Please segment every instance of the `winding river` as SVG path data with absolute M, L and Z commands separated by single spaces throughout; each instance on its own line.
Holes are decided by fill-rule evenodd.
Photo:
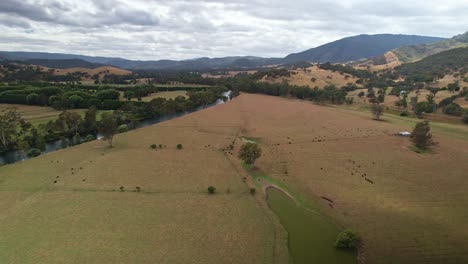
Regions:
M 205 106 L 201 106 L 197 108 L 187 111 L 179 113 L 166 115 L 160 117 L 142 120 L 143 121 L 138 122 L 135 128 L 136 129 L 177 118 L 185 115 L 217 105 L 225 103 L 222 99 L 218 99 L 215 103 Z M 14 163 L 28 159 L 27 155 L 27 151 L 21 151 L 15 150 L 13 151 L 8 151 L 4 153 L 0 154 L 0 165 L 2 165 Z M 55 141 L 47 142 L 45 150 L 41 153 L 46 153 L 51 152 L 65 148 L 62 144 L 62 140 L 57 140 Z M 230 97 L 231 91 L 228 91 L 222 94 L 229 99 Z M 99 134 L 97 137 L 101 138 Z M 68 140 L 71 141 L 71 139 Z

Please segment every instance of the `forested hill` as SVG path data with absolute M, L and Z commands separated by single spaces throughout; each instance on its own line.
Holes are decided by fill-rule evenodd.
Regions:
M 287 62 L 301 61 L 322 62 L 329 62 L 333 63 L 342 62 L 353 61 L 365 58 L 369 58 L 383 54 L 386 52 L 403 46 L 427 43 L 432 43 L 444 40 L 443 38 L 422 36 L 410 35 L 376 34 L 378 35 L 361 35 L 345 38 L 314 48 L 298 53 L 288 55 L 284 60 Z
M 24 63 L 28 64 L 46 66 L 44 67 L 62 69 L 79 67 L 80 68 L 85 68 L 92 69 L 104 66 L 105 65 L 97 63 L 93 63 L 80 59 L 32 59 L 24 61 Z
M 409 76 L 413 79 L 421 81 L 430 80 L 436 78 L 441 78 L 447 74 L 455 73 L 459 73 L 463 74 L 468 72 L 468 47 L 464 48 L 460 48 L 452 49 L 429 56 L 416 62 L 404 64 L 396 68 L 396 71 L 402 75 Z
M 393 51 L 401 61 L 405 63 L 409 62 L 413 62 L 434 54 L 448 50 L 456 48 L 464 47 L 468 47 L 468 32 L 455 36 L 452 38 L 441 41 L 428 44 L 422 44 L 416 45 L 406 46 L 393 50 Z

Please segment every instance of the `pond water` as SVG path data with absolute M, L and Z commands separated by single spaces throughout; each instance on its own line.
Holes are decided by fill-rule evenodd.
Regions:
M 197 108 L 193 109 L 189 111 L 179 113 L 166 115 L 160 117 L 142 120 L 136 124 L 135 128 L 137 129 L 158 123 L 166 121 L 192 113 L 206 108 L 225 103 L 222 99 L 218 99 L 215 103 L 205 106 L 201 106 Z M 28 159 L 27 155 L 27 151 L 10 151 L 0 154 L 0 165 L 15 163 L 21 161 Z M 41 153 L 46 153 L 65 148 L 64 147 L 61 140 L 55 140 L 57 141 L 46 142 L 46 149 Z M 222 94 L 230 100 L 231 90 Z M 98 134 L 97 137 L 98 139 L 103 137 Z M 72 142 L 71 137 L 67 141 Z
M 320 264 L 324 263 L 331 264 L 353 264 L 357 263 L 357 254 L 353 251 L 341 250 L 335 249 L 334 244 L 340 231 L 338 227 L 319 214 L 309 211 L 302 207 L 297 205 L 292 199 L 283 192 L 275 188 L 269 188 L 267 191 L 267 201 L 270 208 L 279 218 L 281 223 L 288 233 L 288 247 L 290 256 L 295 264 Z

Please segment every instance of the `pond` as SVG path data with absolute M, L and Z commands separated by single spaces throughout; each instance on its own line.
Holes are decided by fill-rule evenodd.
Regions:
M 267 191 L 267 201 L 270 208 L 279 218 L 282 225 L 288 233 L 288 247 L 290 256 L 295 264 L 320 264 L 324 263 L 331 264 L 353 264 L 357 263 L 357 255 L 355 251 L 339 250 L 334 247 L 337 236 L 340 231 L 338 227 L 319 214 L 309 211 L 302 207 L 297 205 L 292 199 L 283 192 L 275 188 L 269 188 Z
M 201 106 L 192 110 L 174 114 L 165 115 L 160 117 L 148 119 L 143 120 L 137 123 L 135 127 L 136 129 L 144 127 L 158 123 L 166 121 L 192 113 L 206 108 L 225 103 L 222 99 L 218 99 L 215 103 L 205 106 Z M 27 155 L 27 151 L 9 151 L 0 154 L 0 165 L 15 163 L 21 161 L 28 159 Z M 46 153 L 54 151 L 65 148 L 60 139 L 55 141 L 47 142 L 45 150 L 41 153 Z M 231 91 L 226 92 L 222 94 L 229 99 Z M 98 133 L 97 138 L 102 138 Z M 67 141 L 72 142 L 71 137 Z M 80 139 L 83 140 L 84 138 Z

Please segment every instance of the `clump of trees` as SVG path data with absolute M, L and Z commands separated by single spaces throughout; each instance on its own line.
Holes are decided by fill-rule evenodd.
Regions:
M 432 134 L 430 132 L 430 126 L 428 121 L 427 120 L 422 122 L 417 123 L 411 134 L 411 140 L 416 148 L 423 150 L 426 150 L 435 143 L 433 142 L 432 138 Z
M 239 152 L 238 157 L 246 163 L 246 164 L 250 165 L 254 165 L 255 161 L 259 158 L 261 157 L 262 151 L 258 144 L 250 142 L 249 142 L 242 145 Z
M 349 229 L 346 229 L 339 233 L 339 234 L 335 243 L 335 247 L 339 249 L 356 249 L 358 245 L 359 241 L 359 238 L 354 231 Z

